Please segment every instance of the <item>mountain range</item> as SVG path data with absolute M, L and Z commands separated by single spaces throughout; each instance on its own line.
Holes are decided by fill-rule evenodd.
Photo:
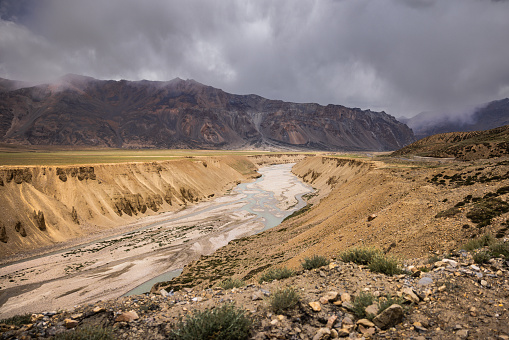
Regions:
M 437 134 L 452 132 L 462 132 L 483 131 L 492 129 L 506 125 L 509 125 L 509 98 L 496 100 L 456 114 L 446 114 L 442 112 L 423 112 L 409 119 L 398 119 L 407 124 L 413 131 L 417 139 Z
M 174 79 L 168 82 L 112 80 L 102 80 L 76 75 L 67 75 L 52 83 L 35 86 L 0 78 L 0 142 L 15 144 L 71 146 L 82 147 L 232 149 L 236 148 L 265 149 L 310 149 L 352 151 L 383 151 L 399 149 L 415 140 L 411 129 L 386 113 L 334 105 L 324 106 L 312 103 L 295 103 L 268 99 L 255 95 L 236 95 L 190 80 Z

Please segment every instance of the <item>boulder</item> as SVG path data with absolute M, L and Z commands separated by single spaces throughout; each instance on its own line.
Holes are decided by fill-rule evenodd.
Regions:
M 402 289 L 401 292 L 404 299 L 413 303 L 419 303 L 420 299 L 419 298 L 414 292 L 412 288 L 407 287 L 407 288 Z
M 372 320 L 374 324 L 381 329 L 387 329 L 401 322 L 403 318 L 403 308 L 399 305 L 393 304 L 378 315 Z
M 320 302 L 316 301 L 312 302 L 309 302 L 309 306 L 311 307 L 313 311 L 318 312 L 322 311 L 321 310 L 321 307 Z
M 128 311 L 130 312 L 125 312 L 121 314 L 116 317 L 115 322 L 131 322 L 135 320 L 139 319 L 139 318 L 138 314 L 134 311 Z
M 331 334 L 331 332 L 329 328 L 320 328 L 317 332 L 313 338 L 313 340 L 322 340 L 329 339 Z
M 65 319 L 64 322 L 66 328 L 69 329 L 74 328 L 80 323 L 76 320 L 70 319 Z

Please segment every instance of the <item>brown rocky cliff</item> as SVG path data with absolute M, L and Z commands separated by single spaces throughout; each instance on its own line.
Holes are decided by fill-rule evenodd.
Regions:
M 413 141 L 413 133 L 408 127 L 383 112 L 347 108 L 339 105 L 299 104 L 266 99 L 255 95 L 236 95 L 190 80 L 175 79 L 168 82 L 130 81 L 102 81 L 91 78 L 69 75 L 61 79 L 60 83 L 20 89 L 0 93 L 0 141 L 19 144 L 48 145 L 97 146 L 133 148 L 199 148 L 284 147 L 331 150 L 374 150 L 383 151 L 397 149 Z

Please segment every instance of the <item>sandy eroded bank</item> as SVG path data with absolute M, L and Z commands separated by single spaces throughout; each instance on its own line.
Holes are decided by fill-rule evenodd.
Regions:
M 297 202 L 295 196 L 310 191 L 295 176 L 290 173 L 291 165 L 281 165 L 260 170 L 264 177 L 255 182 L 244 184 L 245 192 L 239 193 L 235 191 L 230 195 L 208 202 L 201 203 L 178 212 L 171 212 L 143 218 L 127 227 L 130 231 L 119 236 L 99 240 L 86 246 L 76 247 L 63 252 L 8 265 L 0 269 L 0 277 L 3 289 L 0 298 L 0 315 L 7 316 L 27 312 L 71 307 L 78 304 L 117 297 L 151 278 L 168 271 L 183 267 L 187 263 L 204 254 L 209 254 L 234 239 L 253 234 L 263 229 L 265 225 L 260 217 L 242 209 L 246 204 L 247 197 L 253 192 L 263 190 L 258 194 L 265 196 L 261 202 L 272 209 L 276 204 L 270 196 L 277 198 L 283 210 L 295 206 Z M 277 212 L 283 218 L 284 214 Z

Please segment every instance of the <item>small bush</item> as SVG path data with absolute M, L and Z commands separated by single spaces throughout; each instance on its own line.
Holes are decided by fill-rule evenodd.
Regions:
M 498 198 L 486 198 L 486 194 L 483 199 L 476 203 L 472 210 L 467 213 L 466 217 L 470 219 L 473 223 L 477 223 L 480 228 L 484 227 L 490 224 L 493 218 L 501 215 L 505 213 L 509 212 L 509 204 L 505 202 Z
M 373 258 L 371 262 L 368 266 L 369 270 L 373 272 L 382 273 L 387 275 L 391 275 L 399 274 L 403 273 L 402 269 L 400 268 L 399 261 L 395 258 L 383 255 L 378 255 Z
M 295 273 L 294 271 L 285 267 L 281 267 L 279 268 L 272 268 L 263 273 L 261 277 L 259 279 L 259 283 L 266 282 L 270 282 L 274 280 L 278 280 L 290 277 L 294 275 Z
M 54 337 L 54 340 L 111 340 L 115 339 L 115 338 L 111 329 L 98 326 L 83 326 L 85 327 L 78 328 L 59 334 Z
M 315 255 L 310 258 L 305 258 L 303 262 L 301 262 L 303 269 L 308 270 L 309 270 L 322 267 L 329 264 L 329 260 L 322 256 Z
M 222 281 L 219 285 L 221 288 L 226 289 L 238 288 L 244 286 L 245 284 L 245 282 L 239 279 L 228 278 L 228 279 Z
M 461 211 L 458 207 L 454 206 L 456 207 L 452 207 L 444 211 L 438 213 L 435 217 L 436 218 L 443 218 L 452 217 L 459 213 Z
M 367 248 L 351 248 L 339 254 L 339 259 L 344 262 L 352 262 L 361 265 L 366 265 L 370 263 L 374 257 L 381 254 L 382 252 L 375 248 L 371 248 L 365 247 Z
M 440 257 L 437 255 L 433 255 L 428 258 L 428 264 L 434 264 L 434 263 L 442 260 L 442 257 Z
M 179 321 L 169 335 L 169 339 L 184 340 L 207 339 L 235 340 L 238 339 L 248 339 L 252 324 L 251 320 L 242 309 L 238 309 L 232 304 L 225 304 L 210 310 L 196 311 L 191 315 L 187 315 L 184 319 Z
M 493 257 L 501 257 L 502 255 L 506 258 L 508 258 L 509 256 L 509 245 L 508 243 L 500 242 L 494 242 L 496 243 L 492 243 L 489 247 L 490 252 Z
M 273 311 L 277 313 L 280 313 L 295 306 L 299 301 L 299 294 L 297 290 L 291 287 L 286 287 L 288 288 L 281 289 L 275 292 L 270 298 L 270 306 Z
M 371 294 L 369 293 L 361 292 L 358 296 L 354 297 L 353 304 L 353 308 L 352 310 L 355 315 L 359 318 L 364 318 L 366 317 L 366 313 L 365 311 L 366 307 L 370 306 L 375 301 L 375 297 Z
M 31 322 L 31 314 L 26 314 L 22 315 L 16 315 L 12 317 L 5 319 L 1 319 L 0 322 L 9 325 L 14 325 L 20 327 L 23 325 L 32 323 Z
M 383 312 L 383 311 L 389 307 L 394 304 L 397 304 L 403 306 L 404 302 L 405 304 L 405 299 L 401 297 L 395 296 L 394 297 L 389 294 L 388 294 L 384 297 L 380 297 L 378 301 L 379 307 L 379 313 Z
M 491 255 L 489 252 L 485 251 L 483 251 L 473 254 L 473 259 L 475 263 L 479 264 L 486 263 L 491 259 Z
M 491 234 L 486 234 L 478 238 L 474 239 L 473 239 L 469 241 L 464 245 L 460 248 L 468 251 L 472 251 L 486 246 L 489 246 L 497 241 L 496 240 Z

